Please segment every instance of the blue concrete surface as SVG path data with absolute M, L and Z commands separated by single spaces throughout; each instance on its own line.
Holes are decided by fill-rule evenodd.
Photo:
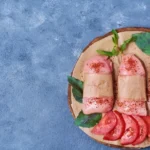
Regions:
M 109 31 L 113 28 L 127 27 L 129 26 L 150 27 L 150 0 L 139 0 L 54 0 L 0 0 L 0 150 L 98 150 L 110 149 L 109 147 L 103 146 L 91 139 L 75 126 L 70 112 L 68 108 L 67 99 L 67 82 L 66 77 L 70 73 L 82 50 L 92 39 Z

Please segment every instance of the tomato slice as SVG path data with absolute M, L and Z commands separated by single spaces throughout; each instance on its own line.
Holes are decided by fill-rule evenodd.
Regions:
M 111 112 L 106 113 L 105 115 L 96 126 L 95 125 L 91 132 L 94 134 L 98 134 L 99 136 L 99 134 L 104 135 L 112 130 L 113 130 L 116 125 L 117 121 L 115 114 L 111 111 Z
M 139 126 L 139 136 L 137 138 L 132 144 L 135 145 L 142 143 L 145 139 L 147 135 L 148 130 L 147 125 L 143 119 L 141 117 L 137 116 L 133 116 L 134 119 L 138 122 Z
M 138 136 L 139 132 L 139 127 L 137 122 L 133 117 L 128 115 L 122 114 L 123 117 L 125 122 L 125 131 L 122 137 L 121 138 L 121 144 L 124 145 L 131 144 L 135 141 Z
M 125 128 L 125 124 L 124 120 L 122 116 L 119 112 L 115 111 L 113 112 L 115 113 L 117 120 L 117 124 L 114 129 L 105 135 L 103 139 L 113 141 L 120 139 L 124 132 Z
M 150 137 L 150 127 L 149 129 L 150 125 L 150 116 L 144 116 L 142 117 L 146 123 L 148 127 L 148 137 Z

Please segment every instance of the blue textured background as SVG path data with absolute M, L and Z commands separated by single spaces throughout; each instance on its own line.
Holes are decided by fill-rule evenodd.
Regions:
M 55 0 L 0 0 L 0 150 L 96 150 L 111 149 L 101 145 L 91 139 L 75 126 L 67 104 L 67 75 L 69 75 L 76 61 L 82 50 L 92 39 L 109 31 L 113 28 L 127 27 L 129 26 L 150 27 L 150 0 L 139 0 Z

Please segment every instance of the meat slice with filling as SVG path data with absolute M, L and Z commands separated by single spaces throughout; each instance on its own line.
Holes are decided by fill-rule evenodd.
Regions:
M 94 57 L 90 59 L 85 62 L 83 71 L 84 81 L 83 100 L 82 109 L 84 113 L 85 114 L 100 113 L 104 113 L 109 111 L 112 110 L 113 106 L 114 99 L 113 97 L 113 93 L 112 74 L 112 62 L 107 58 L 109 57 L 101 56 L 94 56 Z
M 147 115 L 146 102 L 147 101 L 146 94 L 146 86 L 145 71 L 143 66 L 141 62 L 137 57 L 132 54 L 127 54 L 122 57 L 122 61 L 119 69 L 118 84 L 118 97 L 116 103 L 116 108 L 119 112 L 124 113 L 130 115 L 134 115 L 145 116 Z

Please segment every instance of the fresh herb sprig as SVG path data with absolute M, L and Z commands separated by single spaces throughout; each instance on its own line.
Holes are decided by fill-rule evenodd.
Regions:
M 136 38 L 132 36 L 132 37 L 127 40 L 123 41 L 125 42 L 120 46 L 120 50 L 123 54 L 123 51 L 127 48 L 128 44 L 135 41 L 136 39 Z
M 119 36 L 116 30 L 112 30 L 112 34 L 113 34 L 112 40 L 114 44 L 112 51 L 98 50 L 97 51 L 98 54 L 111 57 L 113 56 L 117 56 L 120 54 L 118 53 L 123 53 L 124 49 L 125 50 L 129 43 L 133 42 L 134 40 L 135 42 L 135 37 L 132 36 L 130 39 L 124 41 L 122 45 L 120 47 L 118 44 Z

